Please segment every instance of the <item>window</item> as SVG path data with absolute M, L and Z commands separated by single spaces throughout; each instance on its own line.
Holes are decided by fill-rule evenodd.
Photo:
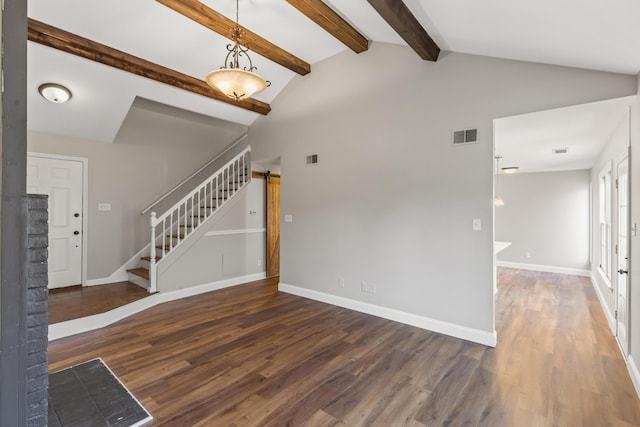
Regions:
M 612 175 L 611 167 L 609 164 L 599 176 L 599 231 L 600 242 L 599 261 L 599 267 L 604 277 L 610 282 L 611 280 L 612 241 L 611 211 Z

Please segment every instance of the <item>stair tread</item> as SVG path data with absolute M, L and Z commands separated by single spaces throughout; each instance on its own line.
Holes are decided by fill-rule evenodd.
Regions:
M 151 257 L 149 256 L 144 256 L 146 257 L 141 257 L 142 260 L 148 261 L 150 262 L 151 261 Z M 156 261 L 160 260 L 163 257 L 160 255 L 156 255 Z
M 126 271 L 133 274 L 134 274 L 147 280 L 149 280 L 149 270 L 145 268 L 136 268 L 134 269 L 130 269 Z

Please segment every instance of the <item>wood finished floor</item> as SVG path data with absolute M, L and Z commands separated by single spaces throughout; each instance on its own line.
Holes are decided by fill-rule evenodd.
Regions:
M 49 289 L 49 324 L 80 318 L 105 312 L 148 296 L 150 295 L 146 290 L 130 282 L 118 282 L 116 283 L 86 287 L 76 286 L 68 288 Z
M 640 404 L 588 278 L 499 268 L 499 287 L 497 307 L 498 348 L 494 349 L 275 291 L 276 281 L 262 281 L 157 306 L 107 328 L 50 343 L 50 372 L 100 356 L 154 416 L 153 426 L 463 426 L 640 426 Z

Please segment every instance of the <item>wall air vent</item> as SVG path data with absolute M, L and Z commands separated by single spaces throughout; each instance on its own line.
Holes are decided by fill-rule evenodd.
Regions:
M 551 151 L 555 154 L 566 154 L 568 152 L 568 148 L 564 147 L 566 148 L 556 148 Z
M 312 154 L 314 155 L 310 155 L 306 156 L 306 164 L 309 165 L 317 164 L 318 162 L 318 155 L 316 154 Z
M 472 129 L 453 131 L 453 145 L 463 145 L 473 143 L 478 143 L 477 136 L 477 128 Z

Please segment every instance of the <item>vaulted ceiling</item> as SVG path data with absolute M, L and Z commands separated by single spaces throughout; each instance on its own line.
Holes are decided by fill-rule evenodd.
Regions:
M 271 87 L 240 106 L 217 99 L 202 82 L 206 73 L 223 65 L 229 33 L 224 31 L 235 19 L 235 0 L 82 0 L 31 0 L 29 4 L 30 36 L 28 63 L 28 127 L 33 130 L 112 142 L 135 98 L 139 97 L 249 126 L 259 115 L 267 113 L 270 103 L 292 78 L 313 72 L 313 65 L 344 50 L 350 50 L 352 55 L 365 54 L 368 43 L 383 42 L 411 46 L 416 53 L 416 61 L 437 59 L 438 47 L 444 50 L 630 74 L 640 72 L 640 28 L 635 21 L 640 14 L 640 2 L 633 0 L 606 2 L 599 0 L 544 0 L 524 2 L 505 0 L 474 1 L 396 0 L 240 0 L 240 25 L 246 29 L 253 60 L 260 74 L 271 81 Z M 44 82 L 62 83 L 73 92 L 72 101 L 56 106 L 38 96 L 37 87 Z M 83 54 L 81 47 L 86 39 L 95 51 Z M 135 74 L 132 69 L 144 70 Z

